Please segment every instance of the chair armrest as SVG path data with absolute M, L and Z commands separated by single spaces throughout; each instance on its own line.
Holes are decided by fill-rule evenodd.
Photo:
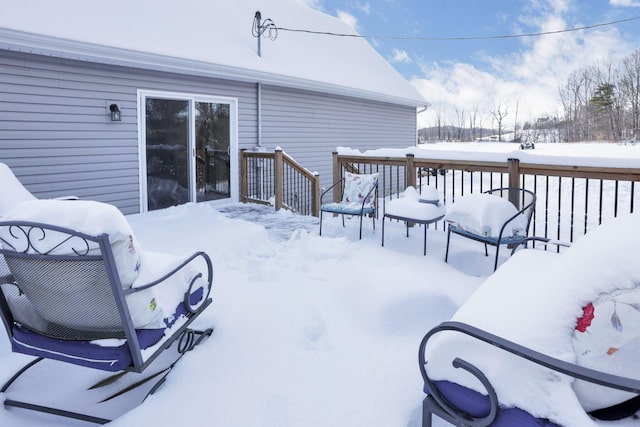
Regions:
M 128 289 L 124 291 L 125 295 L 137 292 L 154 287 L 163 283 L 179 272 L 188 265 L 200 259 L 204 261 L 206 265 L 207 272 L 206 282 L 207 280 L 207 288 L 203 297 L 202 301 L 205 301 L 209 297 L 211 290 L 213 278 L 213 266 L 210 257 L 204 252 L 200 251 L 193 254 L 176 267 L 159 278 L 148 283 Z M 191 312 L 197 311 L 197 307 L 191 306 L 189 299 L 193 286 L 197 279 L 202 278 L 202 273 L 198 273 L 191 281 L 187 290 L 184 295 L 184 306 Z
M 513 255 L 519 246 L 524 245 L 526 248 L 529 242 L 539 242 L 545 245 L 555 245 L 559 248 L 560 247 L 571 247 L 571 243 L 552 239 L 540 236 L 530 236 L 517 243 L 517 245 L 512 248 L 511 254 Z
M 425 381 L 429 380 L 426 370 L 425 350 L 428 340 L 437 333 L 444 331 L 454 331 L 459 332 L 499 348 L 537 364 L 580 380 L 624 391 L 640 394 L 640 380 L 610 374 L 581 366 L 554 358 L 467 324 L 459 322 L 444 322 L 427 332 L 420 345 L 419 354 L 420 371 Z
M 322 200 L 324 196 L 328 193 L 335 187 L 339 184 L 343 183 L 344 182 L 344 178 L 342 178 L 342 179 L 336 182 L 328 188 L 323 191 L 320 196 L 320 201 L 322 204 Z
M 475 366 L 461 358 L 457 357 L 451 363 L 456 368 L 462 368 L 476 377 L 486 390 L 489 399 L 490 409 L 489 415 L 479 418 L 474 417 L 451 405 L 448 400 L 441 395 L 435 383 L 429 377 L 427 372 L 426 347 L 430 338 L 440 332 L 447 331 L 458 332 L 513 354 L 536 364 L 583 381 L 619 390 L 640 394 L 640 380 L 610 374 L 560 360 L 515 343 L 470 325 L 459 322 L 444 322 L 429 331 L 421 341 L 419 349 L 419 368 L 425 384 L 429 391 L 429 395 L 437 402 L 440 407 L 452 417 L 466 423 L 482 425 L 489 425 L 497 413 L 498 407 L 498 401 L 496 393 L 486 376 Z

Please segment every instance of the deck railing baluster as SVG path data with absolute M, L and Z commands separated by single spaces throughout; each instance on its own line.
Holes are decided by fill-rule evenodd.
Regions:
M 553 238 L 574 240 L 577 236 L 578 211 L 584 197 L 583 233 L 587 232 L 593 225 L 603 223 L 610 217 L 618 216 L 621 207 L 629 201 L 629 212 L 633 213 L 635 209 L 635 181 L 640 181 L 640 168 L 588 167 L 563 166 L 519 163 L 519 179 L 511 180 L 508 164 L 498 162 L 431 159 L 411 157 L 380 157 L 356 155 L 340 155 L 335 152 L 334 165 L 342 170 L 364 173 L 380 172 L 379 196 L 382 200 L 380 213 L 384 212 L 386 200 L 392 200 L 400 195 L 408 185 L 415 185 L 420 192 L 424 183 L 437 187 L 444 205 L 455 203 L 457 197 L 471 193 L 482 192 L 492 188 L 504 187 L 505 182 L 519 182 L 522 187 L 533 186 L 533 190 L 538 196 L 538 211 L 534 212 L 530 234 L 543 233 L 546 238 L 551 231 Z M 258 152 L 243 150 L 240 164 L 243 171 L 240 194 L 243 200 L 265 203 L 275 194 L 274 173 L 276 169 L 273 152 Z M 319 194 L 319 178 L 299 166 L 290 165 L 288 156 L 286 156 L 283 180 L 284 204 L 300 213 L 314 213 L 313 201 Z M 598 201 L 589 199 L 592 179 L 599 179 Z M 592 213 L 597 204 L 598 213 L 597 219 Z M 548 222 L 558 220 L 556 225 Z M 469 172 L 468 180 L 465 173 Z

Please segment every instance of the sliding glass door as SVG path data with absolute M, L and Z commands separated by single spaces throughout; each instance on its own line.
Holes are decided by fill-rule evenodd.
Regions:
M 146 155 L 147 205 L 148 211 L 185 203 L 190 201 L 190 185 L 188 160 L 189 148 L 189 105 L 187 101 L 164 99 L 146 98 L 145 102 L 146 130 Z
M 196 151 L 196 196 L 198 202 L 230 197 L 230 176 L 230 104 L 205 102 L 195 102 L 195 125 L 196 133 L 195 137 Z
M 232 99 L 211 98 L 194 96 L 184 97 L 172 94 L 141 92 L 140 100 L 141 108 L 141 153 L 145 153 L 141 163 L 141 178 L 143 190 L 141 199 L 143 211 L 160 209 L 193 201 L 198 202 L 232 198 L 234 194 L 235 184 L 232 179 L 236 165 L 233 153 L 237 151 L 236 132 L 236 101 Z

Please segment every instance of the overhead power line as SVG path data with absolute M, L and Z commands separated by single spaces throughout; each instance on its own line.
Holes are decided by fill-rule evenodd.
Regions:
M 272 30 L 280 31 L 304 33 L 322 35 L 341 37 L 348 37 L 387 40 L 405 40 L 428 41 L 455 41 L 503 39 L 533 37 L 579 31 L 592 29 L 600 27 L 610 26 L 640 19 L 640 15 L 628 18 L 609 22 L 607 22 L 561 30 L 531 33 L 508 35 L 482 36 L 452 37 L 422 37 L 388 36 L 364 35 L 318 31 L 302 29 L 295 29 L 275 26 Z

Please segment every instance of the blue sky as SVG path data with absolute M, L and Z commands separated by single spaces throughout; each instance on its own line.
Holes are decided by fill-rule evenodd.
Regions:
M 420 115 L 419 125 L 433 125 L 436 109 L 452 116 L 463 110 L 468 112 L 475 109 L 487 113 L 499 105 L 508 106 L 513 116 L 517 103 L 520 121 L 561 113 L 558 91 L 570 73 L 606 58 L 614 61 L 640 48 L 640 19 L 629 22 L 587 30 L 535 37 L 482 40 L 404 40 L 377 38 L 368 40 L 408 81 L 412 82 L 432 105 L 430 110 Z M 311 6 L 346 22 L 362 35 L 434 38 L 465 37 L 490 37 L 562 30 L 625 19 L 640 16 L 640 0 L 360 0 L 302 0 Z

